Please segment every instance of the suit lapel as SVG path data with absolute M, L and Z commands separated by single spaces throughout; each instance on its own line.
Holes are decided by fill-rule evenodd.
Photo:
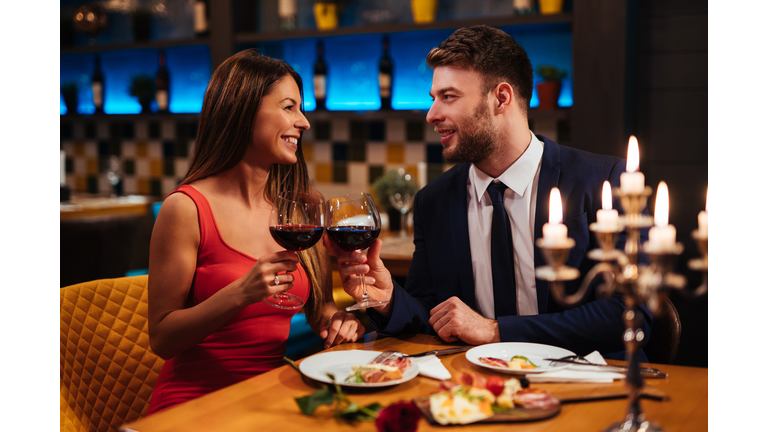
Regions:
M 543 225 L 548 221 L 549 213 L 549 201 L 551 189 L 558 186 L 560 171 L 560 153 L 559 145 L 543 136 L 537 135 L 537 138 L 544 142 L 544 149 L 538 183 L 535 215 L 534 240 L 542 238 Z M 546 313 L 549 293 L 549 286 L 547 281 L 536 279 L 537 301 L 539 314 Z M 539 247 L 534 245 L 534 266 L 537 267 L 547 265 L 541 252 Z
M 448 195 L 448 204 L 451 234 L 454 245 L 453 252 L 464 302 L 472 309 L 476 309 L 475 294 L 468 225 L 467 190 L 467 181 L 470 164 L 464 164 L 452 178 Z

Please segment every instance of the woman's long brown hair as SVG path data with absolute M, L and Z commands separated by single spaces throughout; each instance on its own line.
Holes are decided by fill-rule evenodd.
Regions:
M 302 81 L 300 76 L 284 61 L 260 55 L 254 48 L 237 53 L 223 62 L 214 72 L 205 94 L 191 163 L 187 173 L 181 184 L 187 184 L 231 169 L 241 161 L 253 137 L 254 121 L 263 97 L 270 93 L 278 80 L 289 75 L 296 81 L 303 101 Z M 296 153 L 297 163 L 289 165 L 271 165 L 264 194 L 267 201 L 273 203 L 278 195 L 289 193 L 295 198 L 298 193 L 310 193 L 310 183 L 300 137 Z M 325 279 L 327 269 L 322 268 L 317 247 L 298 252 L 299 257 L 309 276 L 311 288 L 308 300 L 304 310 L 310 323 L 315 323 L 321 318 L 322 306 L 326 301 L 321 284 Z

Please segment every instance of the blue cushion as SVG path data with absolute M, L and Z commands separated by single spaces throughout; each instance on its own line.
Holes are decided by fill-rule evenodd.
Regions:
M 317 336 L 307 322 L 306 315 L 303 313 L 298 313 L 292 317 L 289 335 L 287 342 L 287 349 L 286 356 L 290 358 L 300 353 L 313 345 L 322 344 L 323 340 Z

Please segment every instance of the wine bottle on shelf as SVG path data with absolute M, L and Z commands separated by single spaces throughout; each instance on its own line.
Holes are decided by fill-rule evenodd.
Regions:
M 278 7 L 278 13 L 280 20 L 280 29 L 287 31 L 292 31 L 296 29 L 296 19 L 297 7 L 296 0 L 279 0 Z
M 161 50 L 159 54 L 159 68 L 157 72 L 155 84 L 156 88 L 155 99 L 158 106 L 158 112 L 164 113 L 168 112 L 170 96 L 169 92 L 170 86 L 170 79 L 168 71 L 166 67 L 165 55 L 165 51 Z
M 194 7 L 194 29 L 196 36 L 201 37 L 208 36 L 209 32 L 208 21 L 209 13 L 209 9 L 208 0 L 195 0 Z
M 318 41 L 317 50 L 317 59 L 314 66 L 314 73 L 313 80 L 315 97 L 317 106 L 316 110 L 322 110 L 326 109 L 327 79 L 327 67 L 323 57 L 323 46 L 322 41 Z
M 391 60 L 388 53 L 388 37 L 384 35 L 383 42 L 383 54 L 379 64 L 379 83 L 381 102 L 381 110 L 392 110 L 391 100 L 393 79 L 393 68 Z
M 91 77 L 91 83 L 93 98 L 93 102 L 96 114 L 100 114 L 104 112 L 104 77 L 101 70 L 100 59 L 98 52 L 95 56 L 94 66 L 94 70 Z

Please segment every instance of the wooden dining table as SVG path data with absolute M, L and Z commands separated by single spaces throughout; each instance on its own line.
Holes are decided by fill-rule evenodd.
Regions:
M 329 406 L 319 407 L 313 415 L 303 415 L 294 399 L 309 396 L 323 385 L 304 376 L 291 366 L 287 364 L 274 370 L 123 426 L 122 432 L 223 431 L 231 432 L 248 431 L 377 431 L 374 421 L 348 422 L 335 418 Z M 706 431 L 708 427 L 708 369 L 673 365 L 648 364 L 668 374 L 667 378 L 647 379 L 646 386 L 652 386 L 656 393 L 666 395 L 666 400 L 642 399 L 640 403 L 647 420 L 660 426 L 667 432 L 684 431 Z M 419 420 L 418 431 L 446 430 L 469 431 L 600 431 L 625 417 L 627 402 L 626 396 L 609 399 L 563 403 L 560 412 L 549 419 L 517 423 L 491 423 L 456 426 L 431 425 L 423 418 Z M 444 349 L 463 345 L 445 343 L 435 336 L 423 335 L 402 335 L 395 337 L 381 337 L 372 331 L 360 342 L 339 345 L 325 351 L 363 350 L 376 351 L 395 350 L 410 354 L 436 349 Z M 411 380 L 395 386 L 366 390 L 352 388 L 344 390 L 352 401 L 365 405 L 377 402 L 384 406 L 400 401 L 407 401 L 439 391 L 439 381 L 419 375 Z M 563 399 L 623 393 L 625 380 L 617 380 L 611 383 L 531 383 L 532 387 L 541 388 Z M 459 372 L 477 372 L 488 378 L 494 372 L 475 365 L 467 360 L 464 352 L 439 357 L 455 379 Z M 608 360 L 612 365 L 624 362 Z

